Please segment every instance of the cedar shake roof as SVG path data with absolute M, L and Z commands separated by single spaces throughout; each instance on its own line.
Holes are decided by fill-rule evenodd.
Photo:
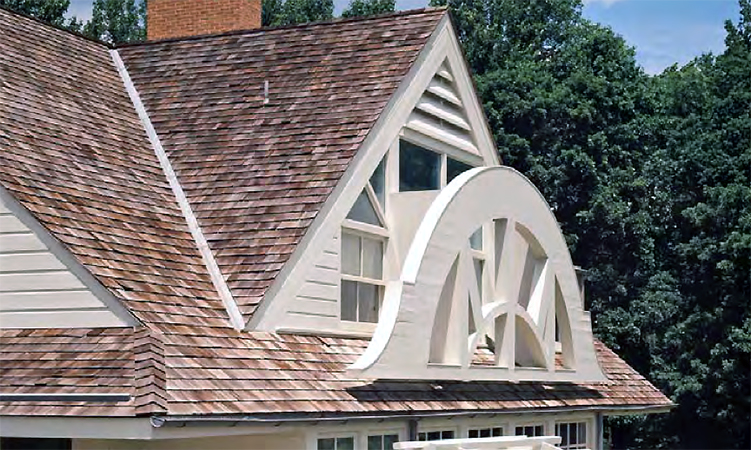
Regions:
M 120 53 L 185 191 L 240 310 L 248 319 L 308 228 L 440 20 L 446 15 L 445 10 L 426 10 L 368 19 L 351 20 L 143 44 L 121 48 Z M 268 103 L 264 103 L 264 83 L 268 83 Z
M 0 402 L 2 415 L 86 415 L 90 416 L 361 413 L 451 410 L 512 410 L 535 407 L 670 406 L 670 401 L 605 347 L 597 343 L 599 359 L 610 381 L 596 384 L 481 382 L 443 382 L 440 392 L 426 382 L 374 382 L 349 378 L 344 370 L 366 349 L 367 340 L 235 331 L 230 320 L 107 47 L 0 9 L 0 184 L 143 324 L 135 328 L 20 330 L 0 330 L 0 394 L 122 394 L 131 399 L 120 403 L 47 401 Z M 119 50 L 231 291 L 247 320 L 319 211 L 438 23 L 446 17 L 445 10 L 425 10 L 371 18 L 141 44 Z M 268 80 L 270 100 L 264 105 L 263 88 Z
M 185 339 L 172 335 L 159 339 L 131 329 L 101 329 L 97 330 L 0 330 L 3 343 L 0 353 L 0 382 L 3 392 L 26 393 L 91 392 L 110 393 L 117 392 L 135 395 L 134 399 L 124 404 L 37 402 L 0 403 L 5 414 L 30 415 L 130 415 L 159 412 L 174 416 L 253 414 L 257 415 L 292 414 L 315 417 L 326 414 L 428 413 L 434 411 L 491 411 L 504 412 L 528 409 L 554 409 L 580 407 L 615 409 L 627 407 L 668 407 L 672 404 L 664 395 L 602 344 L 596 341 L 597 356 L 609 381 L 596 383 L 570 383 L 418 381 L 369 381 L 350 378 L 344 371 L 364 350 L 368 343 L 366 339 L 289 335 L 255 332 L 239 337 L 231 331 Z M 152 376 L 164 382 L 147 392 L 137 392 L 134 386 L 155 367 Z M 138 364 L 153 359 L 158 361 L 154 364 Z
M 222 328 L 229 326 L 227 314 L 214 288 L 181 212 L 106 47 L 0 9 L 0 173 L 0 183 L 107 288 L 141 321 L 158 325 L 199 325 Z

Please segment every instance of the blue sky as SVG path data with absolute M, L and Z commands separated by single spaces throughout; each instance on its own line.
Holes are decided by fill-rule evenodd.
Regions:
M 726 19 L 738 20 L 739 8 L 737 0 L 584 0 L 584 15 L 589 19 L 611 27 L 614 31 L 624 37 L 628 43 L 636 48 L 638 61 L 648 73 L 654 74 L 675 63 L 684 64 L 695 57 L 707 52 L 719 53 L 723 51 L 725 34 L 723 24 Z M 91 17 L 91 5 L 93 0 L 71 0 L 70 13 L 86 20 Z M 397 0 L 398 9 L 420 8 L 427 4 L 427 0 Z M 340 12 L 349 0 L 335 0 L 336 12 Z

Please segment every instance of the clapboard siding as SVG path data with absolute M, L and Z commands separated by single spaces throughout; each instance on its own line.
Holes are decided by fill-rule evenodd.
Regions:
M 116 315 L 94 294 L 84 284 L 44 243 L 37 235 L 12 212 L 0 199 L 0 328 L 64 328 L 126 326 L 127 324 Z
M 311 268 L 302 287 L 298 293 L 294 302 L 288 312 L 293 316 L 297 316 L 297 320 L 303 320 L 307 317 L 314 322 L 324 318 L 338 322 L 339 310 L 339 271 L 340 264 L 339 260 L 340 248 L 338 233 L 332 238 L 327 246 L 316 259 L 315 263 Z M 327 324 L 326 329 L 333 324 Z

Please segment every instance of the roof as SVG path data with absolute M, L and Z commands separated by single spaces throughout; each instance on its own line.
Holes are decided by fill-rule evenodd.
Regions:
M 671 402 L 609 350 L 598 344 L 598 356 L 611 381 L 595 385 L 490 382 L 444 383 L 440 392 L 426 382 L 374 382 L 349 378 L 344 370 L 367 348 L 368 340 L 235 331 L 183 214 L 116 67 L 108 47 L 0 9 L 0 184 L 143 324 L 139 328 L 0 330 L 0 390 L 4 393 L 108 394 L 129 397 L 121 402 L 28 401 L 0 403 L 2 414 L 34 415 L 131 416 L 135 415 L 314 414 L 435 411 L 444 409 L 508 411 L 533 407 L 618 406 L 665 406 Z M 118 49 L 223 274 L 247 321 L 305 233 L 446 12 L 429 9 L 378 17 L 140 44 Z M 269 88 L 268 102 L 263 101 L 266 82 Z
M 366 348 L 368 340 L 362 339 L 253 332 L 243 336 L 229 332 L 192 337 L 188 340 L 174 336 L 163 336 L 158 351 L 149 351 L 153 355 L 162 352 L 165 382 L 161 391 L 151 394 L 163 400 L 164 411 L 171 416 L 272 415 L 293 415 L 307 417 L 388 413 L 421 414 L 440 411 L 510 412 L 534 408 L 538 410 L 588 407 L 606 410 L 643 407 L 652 409 L 671 406 L 671 402 L 658 390 L 602 344 L 596 341 L 597 356 L 609 381 L 597 383 L 573 383 L 417 381 L 379 381 L 352 379 L 345 370 Z M 134 362 L 147 348 L 144 344 L 137 349 L 132 344 L 134 335 L 119 330 L 93 329 L 89 330 L 43 330 L 27 331 L 7 330 L 0 332 L 4 344 L 0 350 L 0 385 L 12 387 L 15 393 L 59 392 L 124 392 L 134 395 L 137 378 Z M 58 402 L 26 402 L 0 403 L 6 413 L 22 415 L 59 415 L 73 408 L 76 414 L 89 416 L 135 414 L 133 405 L 146 394 L 142 393 L 124 405 L 87 404 Z M 114 339 L 125 339 L 126 348 L 115 348 Z M 71 361 L 61 369 L 50 360 Z M 42 378 L 47 387 L 34 386 Z M 78 340 L 77 349 L 71 342 Z
M 304 234 L 439 21 L 446 15 L 445 10 L 428 9 L 357 21 L 349 20 L 277 29 L 260 30 L 133 45 L 119 50 L 231 291 L 247 321 Z M 181 324 L 223 328 L 231 325 L 137 113 L 125 89 L 107 47 L 0 9 L 0 55 L 3 107 L 0 111 L 0 165 L 7 168 L 0 175 L 0 183 L 142 321 L 168 332 L 180 332 Z M 269 103 L 263 101 L 264 81 L 269 84 Z
M 352 20 L 146 44 L 122 48 L 120 53 L 172 163 L 240 310 L 248 319 L 343 174 L 358 149 L 443 15 L 445 10 L 427 10 L 366 20 Z M 264 102 L 264 85 L 268 82 L 268 103 Z

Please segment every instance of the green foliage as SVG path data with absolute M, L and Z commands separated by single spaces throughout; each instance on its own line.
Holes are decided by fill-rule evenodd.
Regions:
M 449 4 L 503 161 L 525 173 L 543 191 L 561 224 L 575 262 L 588 269 L 588 294 L 597 335 L 679 404 L 670 415 L 611 420 L 613 443 L 618 447 L 707 448 L 747 448 L 749 444 L 749 354 L 751 350 L 751 320 L 749 316 L 749 256 L 751 248 L 751 116 L 751 7 L 748 0 L 741 0 L 741 21 L 727 24 L 727 51 L 715 58 L 707 55 L 682 68 L 671 68 L 659 77 L 649 77 L 635 64 L 634 51 L 609 29 L 584 20 L 577 0 L 433 0 L 433 5 Z
M 263 0 L 262 5 L 262 26 L 279 26 L 321 21 L 329 20 L 333 18 L 334 5 L 333 0 Z
M 342 17 L 354 17 L 374 15 L 394 12 L 396 3 L 395 0 L 351 0 L 347 8 L 342 13 Z
M 71 0 L 0 0 L 0 6 L 38 19 L 56 26 L 66 28 L 70 28 L 76 31 L 80 28 L 81 24 L 76 18 L 66 19 L 65 16 Z
M 84 33 L 93 38 L 116 45 L 125 43 L 143 41 L 146 36 L 146 0 L 94 0 L 92 18 L 83 28 Z

